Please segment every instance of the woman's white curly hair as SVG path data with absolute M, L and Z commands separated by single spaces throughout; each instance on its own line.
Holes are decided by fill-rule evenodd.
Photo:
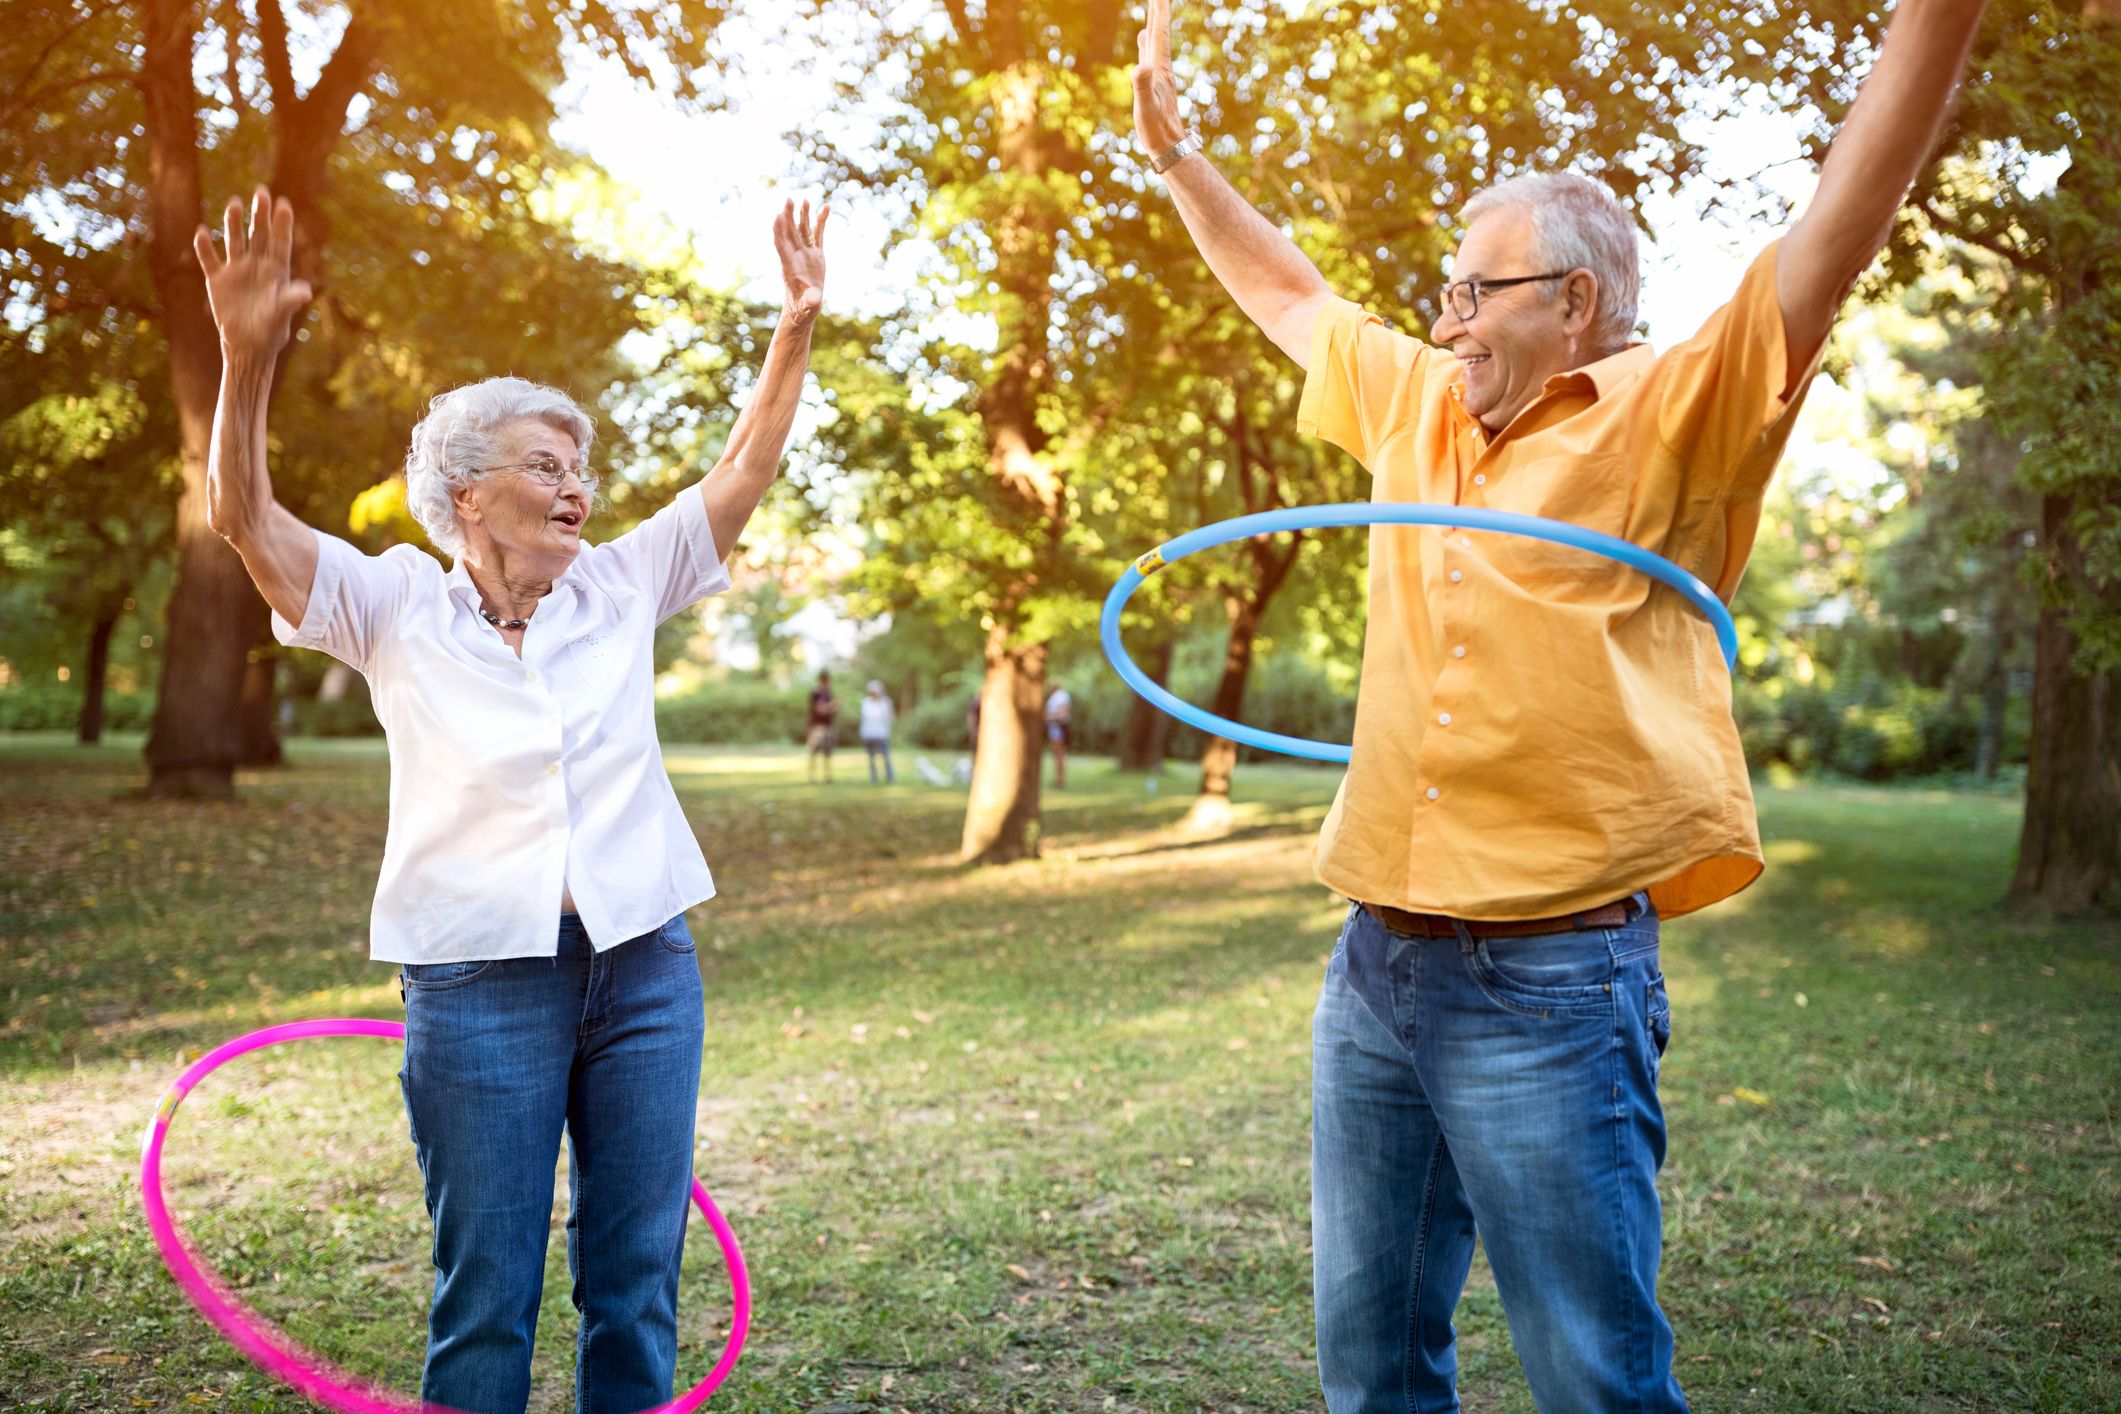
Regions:
M 594 437 L 595 421 L 564 392 L 512 376 L 491 378 L 451 390 L 436 397 L 413 431 L 405 466 L 408 509 L 437 547 L 453 557 L 461 555 L 465 543 L 453 501 L 454 493 L 476 481 L 481 468 L 493 464 L 501 454 L 495 434 L 511 423 L 535 419 L 574 438 L 578 459 L 586 459 Z

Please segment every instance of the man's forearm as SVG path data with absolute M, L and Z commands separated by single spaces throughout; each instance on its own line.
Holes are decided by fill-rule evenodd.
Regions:
M 1216 279 L 1230 292 L 1242 311 L 1300 365 L 1308 362 L 1310 329 L 1318 306 L 1331 293 L 1316 264 L 1233 188 L 1204 154 L 1194 154 L 1176 164 L 1163 174 L 1182 220 Z
M 1892 19 L 1880 56 L 1829 151 L 1815 198 L 1803 221 L 1826 233 L 1852 281 L 1882 246 L 1898 209 L 1932 149 L 1955 97 L 1987 0 L 1902 0 Z

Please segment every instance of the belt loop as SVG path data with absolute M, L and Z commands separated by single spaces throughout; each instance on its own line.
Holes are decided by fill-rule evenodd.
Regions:
M 1453 917 L 1450 921 L 1460 943 L 1462 955 L 1470 956 L 1477 950 L 1477 943 L 1466 921 L 1460 918 Z

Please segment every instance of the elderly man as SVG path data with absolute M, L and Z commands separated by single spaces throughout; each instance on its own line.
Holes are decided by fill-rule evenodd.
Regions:
M 1662 1236 L 1655 1181 L 1666 1143 L 1655 1078 L 1671 1020 L 1658 958 L 1658 921 L 1713 904 L 1751 883 L 1763 869 L 1747 776 L 1711 631 L 1679 597 L 1618 566 L 1540 542 L 1388 527 L 1371 535 L 1371 605 L 1352 761 L 1315 853 L 1318 877 L 1353 902 L 1325 976 L 1314 1024 L 1314 1275 L 1320 1374 L 1332 1413 L 1456 1410 L 1453 1315 L 1479 1234 L 1491 1260 L 1520 1361 L 1542 1411 L 1682 1410 L 1670 1328 L 1655 1299 Z M 1633 223 L 1606 187 L 1576 176 L 1532 174 L 1478 195 L 1461 214 L 1462 237 L 1428 342 L 1397 333 L 1330 291 L 1315 266 L 1226 183 L 1182 121 L 1170 66 L 1170 0 L 1150 0 L 1134 90 L 1138 136 L 1214 275 L 1274 343 L 1307 371 L 1298 426 L 1345 448 L 1373 471 L 1376 498 L 1493 507 L 1568 521 L 1627 538 L 1694 570 L 1728 599 L 1749 555 L 1765 491 L 1839 305 L 1879 249 L 1942 120 L 1982 9 L 1981 0 L 1905 0 L 1801 221 L 1759 255 L 1734 296 L 1693 338 L 1660 357 L 1632 340 L 1639 273 Z
M 581 1322 L 575 1392 L 578 1414 L 630 1414 L 668 1401 L 675 1371 L 677 1291 L 689 1195 L 704 1026 L 701 976 L 684 913 L 716 890 L 660 759 L 653 717 L 652 650 L 656 625 L 730 582 L 723 566 L 776 472 L 797 411 L 824 284 L 824 212 L 786 206 L 772 228 L 787 299 L 758 380 L 714 470 L 638 527 L 596 546 L 581 539 L 594 509 L 593 420 L 562 391 L 503 376 L 443 393 L 413 431 L 406 466 L 408 506 L 452 568 L 407 544 L 373 557 L 302 522 L 274 498 L 265 451 L 273 363 L 310 291 L 289 275 L 293 211 L 259 189 L 245 230 L 240 202 L 227 206 L 224 259 L 202 227 L 195 238 L 225 356 L 210 464 L 210 524 L 233 544 L 272 611 L 281 642 L 327 651 L 366 675 L 390 743 L 389 828 L 371 920 L 371 956 L 398 964 L 407 1017 L 402 1088 L 434 1230 L 434 1278 L 422 1403 L 477 1414 L 521 1414 L 527 1404 L 560 1139 L 571 1147 L 567 1250 Z

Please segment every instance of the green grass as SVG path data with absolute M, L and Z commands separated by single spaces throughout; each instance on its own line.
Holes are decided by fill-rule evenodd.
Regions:
M 693 915 L 709 1007 L 698 1166 L 747 1245 L 759 1302 L 750 1350 L 713 1409 L 801 1411 L 838 1401 L 917 1411 L 1314 1410 L 1307 1225 L 1308 1017 L 1339 909 L 1308 877 L 1308 850 L 1334 778 L 1302 767 L 1241 769 L 1234 833 L 1205 843 L 1178 835 L 1191 773 L 1170 772 L 1159 797 L 1095 760 L 1071 762 L 1071 789 L 1049 796 L 1043 861 L 968 873 L 950 864 L 963 798 L 914 784 L 871 790 L 845 757 L 838 786 L 807 788 L 797 752 L 672 750 L 672 774 L 725 892 Z M 2103 1410 L 2121 1407 L 2115 1176 L 2121 930 L 2015 920 L 1996 911 L 2015 837 L 2016 801 L 1994 793 L 1788 785 L 1761 792 L 1771 870 L 1749 894 L 1666 933 L 1677 1032 L 1662 1075 L 1671 1130 L 1664 1291 L 1687 1387 L 1700 1410 Z M 239 802 L 191 806 L 137 799 L 137 743 L 85 750 L 30 736 L 0 740 L 0 1212 L 0 1404 L 31 1410 L 296 1410 L 301 1403 L 254 1372 L 186 1307 L 146 1239 L 133 1186 L 141 1126 L 184 1059 L 247 1028 L 310 1015 L 401 1016 L 391 970 L 365 961 L 365 914 L 384 835 L 385 763 L 374 743 L 301 744 L 290 768 L 244 778 Z M 257 1307 L 348 1369 L 406 1391 L 417 1387 L 428 1242 L 387 1043 L 344 1040 L 258 1053 L 213 1076 L 181 1110 L 170 1141 L 169 1188 L 194 1240 Z M 1492 1283 L 1478 1266 L 1460 1313 L 1464 1400 L 1475 1414 L 1530 1410 Z M 687 1381 L 711 1364 L 727 1309 L 712 1239 L 695 1223 L 682 1307 Z M 539 1409 L 566 1409 L 574 1324 L 555 1242 L 541 1337 Z

